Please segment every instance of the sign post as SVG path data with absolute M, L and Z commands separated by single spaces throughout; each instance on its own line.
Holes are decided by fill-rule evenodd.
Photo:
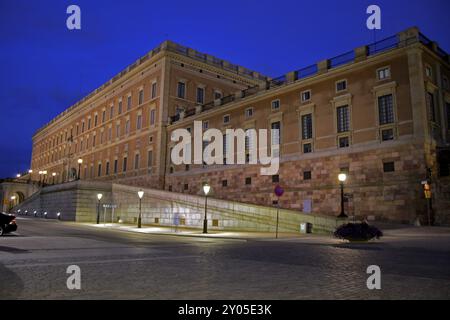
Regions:
M 279 185 L 277 185 L 274 190 L 274 192 L 277 197 L 277 208 L 276 225 L 276 238 L 278 238 L 279 218 L 279 206 L 280 208 L 279 201 L 280 197 L 284 194 L 284 189 Z

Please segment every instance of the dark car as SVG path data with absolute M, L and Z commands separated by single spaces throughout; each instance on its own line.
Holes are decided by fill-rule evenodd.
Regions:
M 13 232 L 17 230 L 17 226 L 15 218 L 15 216 L 13 215 L 8 214 L 4 213 L 0 213 L 0 236 L 2 236 L 7 233 Z

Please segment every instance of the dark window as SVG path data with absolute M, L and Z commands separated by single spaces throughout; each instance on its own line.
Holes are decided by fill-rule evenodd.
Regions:
M 229 123 L 230 121 L 230 115 L 227 115 L 223 117 L 223 123 Z
M 346 80 L 341 81 L 337 82 L 336 87 L 336 91 L 343 91 L 347 89 L 347 84 Z
M 349 137 L 340 137 L 339 140 L 339 148 L 344 148 L 349 147 Z
M 138 102 L 140 106 L 143 102 L 144 98 L 143 94 L 144 94 L 143 90 L 140 90 L 139 93 L 139 97 L 138 99 L 139 101 Z
M 98 122 L 98 117 L 97 113 L 94 117 L 94 126 L 97 126 Z
M 271 106 L 273 110 L 278 110 L 280 107 L 280 100 L 274 100 L 273 102 L 272 100 Z
M 303 174 L 303 180 L 311 180 L 312 174 L 311 176 L 311 171 L 304 171 Z
M 381 126 L 386 124 L 393 123 L 394 121 L 393 100 L 392 94 L 388 94 L 390 95 L 386 95 L 378 97 L 379 118 L 379 122 Z
M 187 183 L 185 184 L 184 185 L 184 190 L 188 190 L 189 187 Z
M 126 172 L 127 170 L 127 157 L 124 157 L 123 160 L 123 172 Z
M 127 97 L 127 108 L 128 110 L 131 109 L 132 99 L 131 95 Z
M 147 158 L 148 163 L 147 163 L 149 168 L 152 167 L 153 160 L 152 157 L 153 159 L 152 154 L 152 150 L 149 150 L 148 153 L 148 160 Z
M 99 164 L 98 165 L 98 177 L 100 177 L 102 172 L 102 167 L 101 163 Z
M 178 82 L 177 93 L 177 97 L 180 98 L 185 98 L 185 83 L 182 82 Z
M 383 171 L 386 172 L 394 172 L 395 170 L 395 166 L 394 162 L 384 162 L 383 165 Z
M 118 114 L 121 114 L 122 112 L 122 100 L 120 100 L 118 104 Z
M 394 133 L 393 129 L 385 129 L 387 130 L 382 130 L 382 135 L 381 133 L 382 139 L 382 141 L 386 141 L 393 140 L 394 138 Z
M 341 106 L 336 109 L 337 115 L 337 129 L 338 133 L 345 132 L 349 131 L 349 107 L 347 106 Z
M 251 177 L 246 177 L 245 180 L 245 184 L 247 185 L 251 185 Z
M 217 99 L 221 99 L 222 97 L 222 93 L 219 91 L 215 91 L 214 94 L 214 98 Z
M 110 111 L 110 119 L 112 119 L 114 115 L 114 106 L 111 106 Z
M 169 185 L 168 190 L 169 191 L 171 192 L 172 190 L 172 185 Z
M 174 168 L 172 167 L 170 167 L 169 172 L 172 174 L 174 172 Z
M 435 122 L 436 120 L 435 106 L 434 99 L 434 94 L 429 92 L 427 92 L 427 100 L 429 116 L 429 120 Z
M 186 165 L 185 166 L 185 171 L 189 171 L 190 167 L 188 164 Z
M 307 139 L 312 139 L 312 134 L 313 130 L 312 125 L 312 114 L 306 114 L 301 117 L 302 127 L 302 139 L 306 140 Z
M 106 161 L 105 174 L 105 175 L 109 175 L 110 165 L 109 160 L 107 163 Z
M 102 122 L 103 124 L 106 120 L 106 110 L 103 110 L 102 115 Z
M 118 161 L 116 158 L 114 161 L 114 174 L 117 174 L 118 170 Z
M 151 96 L 153 98 L 155 98 L 157 94 L 157 84 L 155 81 L 152 85 Z
M 311 153 L 312 151 L 312 144 L 310 143 L 305 143 L 307 144 L 303 144 L 303 153 Z
M 272 175 L 272 182 L 274 183 L 278 183 L 279 181 L 279 175 Z
M 222 187 L 227 187 L 228 185 L 228 184 L 227 180 L 222 180 Z
M 204 88 L 198 87 L 197 90 L 197 103 L 199 104 L 203 104 L 204 102 Z
M 139 169 L 140 163 L 140 158 L 139 154 L 136 154 L 135 156 L 134 169 Z

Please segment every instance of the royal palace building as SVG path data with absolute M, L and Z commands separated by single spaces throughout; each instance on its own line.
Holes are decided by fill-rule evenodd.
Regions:
M 340 213 L 338 173 L 347 172 L 345 184 L 346 210 L 355 217 L 411 223 L 418 220 L 425 221 L 428 211 L 436 223 L 450 224 L 450 180 L 449 176 L 450 140 L 450 66 L 449 55 L 415 28 L 411 28 L 374 44 L 359 47 L 344 54 L 286 74 L 278 78 L 271 78 L 245 68 L 169 41 L 163 43 L 76 104 L 67 109 L 34 134 L 31 165 L 33 180 L 62 183 L 76 179 L 89 180 L 103 180 L 181 193 L 200 194 L 204 181 L 210 183 L 215 198 L 272 206 L 277 199 L 273 192 L 274 186 L 280 184 L 286 192 L 278 201 L 281 207 L 307 212 L 334 215 Z M 280 168 L 278 174 L 270 176 L 261 175 L 259 164 L 174 165 L 169 155 L 175 143 L 170 137 L 175 129 L 194 130 L 194 121 L 201 121 L 203 130 L 216 127 L 224 133 L 227 128 L 258 129 L 280 129 L 275 139 L 280 143 Z M 431 199 L 427 200 L 423 191 L 425 182 L 431 186 Z M 254 142 L 247 138 L 246 147 Z

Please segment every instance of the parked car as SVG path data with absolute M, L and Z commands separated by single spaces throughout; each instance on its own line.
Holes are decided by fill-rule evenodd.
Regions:
M 17 230 L 17 226 L 15 218 L 17 218 L 15 216 L 10 214 L 4 213 L 0 213 L 0 236 L 2 236 L 7 233 L 13 232 Z

